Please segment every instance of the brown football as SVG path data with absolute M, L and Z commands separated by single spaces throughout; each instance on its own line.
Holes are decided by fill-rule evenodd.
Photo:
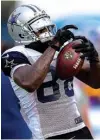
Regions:
M 84 60 L 80 58 L 80 53 L 76 53 L 74 49 L 71 47 L 76 46 L 83 44 L 82 43 L 82 41 L 80 40 L 76 40 L 69 43 L 70 44 L 65 45 L 58 55 L 57 59 L 56 70 L 57 74 L 60 79 L 64 80 L 71 77 L 75 76 L 80 70 L 84 62 Z

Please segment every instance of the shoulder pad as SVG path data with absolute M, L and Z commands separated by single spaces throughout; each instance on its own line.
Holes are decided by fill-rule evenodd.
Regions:
M 10 73 L 13 68 L 18 65 L 23 64 L 30 64 L 31 65 L 28 59 L 23 53 L 19 51 L 19 52 L 15 50 L 17 49 L 13 49 L 13 52 L 12 49 L 9 49 L 9 50 L 3 53 L 1 59 L 1 65 L 2 71 L 6 74 L 4 75 L 10 76 Z

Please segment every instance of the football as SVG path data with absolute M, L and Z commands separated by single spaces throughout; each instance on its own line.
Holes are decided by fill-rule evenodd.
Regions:
M 75 76 L 80 70 L 84 62 L 84 60 L 80 58 L 80 53 L 76 53 L 74 49 L 72 47 L 77 45 L 81 45 L 82 43 L 82 41 L 80 40 L 76 40 L 74 41 L 73 41 L 66 45 L 63 46 L 65 47 L 63 47 L 58 55 L 57 59 L 56 68 L 57 76 L 62 80 L 64 80 L 71 77 Z

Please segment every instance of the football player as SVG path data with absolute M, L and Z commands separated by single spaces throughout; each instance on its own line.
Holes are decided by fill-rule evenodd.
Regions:
M 96 88 L 100 87 L 100 63 L 97 52 L 93 44 L 84 37 L 75 37 L 73 33 L 67 29 L 72 28 L 77 29 L 77 27 L 73 25 L 68 25 L 63 28 L 56 31 L 56 25 L 52 23 L 51 19 L 46 13 L 46 12 L 34 5 L 23 5 L 20 6 L 12 12 L 8 20 L 8 29 L 9 33 L 14 40 L 18 45 L 4 52 L 2 56 L 2 69 L 5 75 L 9 76 L 11 83 L 16 95 L 20 101 L 21 111 L 24 118 L 33 135 L 33 139 L 70 139 L 68 138 L 77 139 L 92 139 L 91 134 L 88 129 L 85 125 L 81 117 L 76 105 L 73 88 L 73 77 L 70 78 L 63 81 L 59 79 L 57 75 L 55 70 L 56 66 L 56 61 L 60 48 L 66 41 L 70 41 L 72 39 L 77 39 L 81 38 L 84 44 L 74 48 L 76 52 L 82 52 L 82 58 L 87 58 L 89 63 L 88 67 L 83 67 L 79 74 L 78 73 L 77 78 L 89 85 Z M 98 81 L 97 76 L 99 79 Z

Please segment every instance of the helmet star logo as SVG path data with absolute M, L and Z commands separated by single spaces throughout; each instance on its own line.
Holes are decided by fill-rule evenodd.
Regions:
M 9 22 L 12 26 L 12 31 L 13 33 L 13 28 L 14 24 L 17 24 L 17 20 L 18 16 L 22 13 L 19 13 L 15 15 L 13 13 L 12 15 L 9 21 Z
M 12 68 L 14 68 L 12 67 L 18 65 L 14 63 L 14 59 L 10 61 L 6 60 L 6 63 L 5 68 L 9 67 Z
M 19 13 L 15 15 L 13 13 L 9 21 L 12 25 L 17 23 L 17 20 L 18 16 L 22 13 Z

